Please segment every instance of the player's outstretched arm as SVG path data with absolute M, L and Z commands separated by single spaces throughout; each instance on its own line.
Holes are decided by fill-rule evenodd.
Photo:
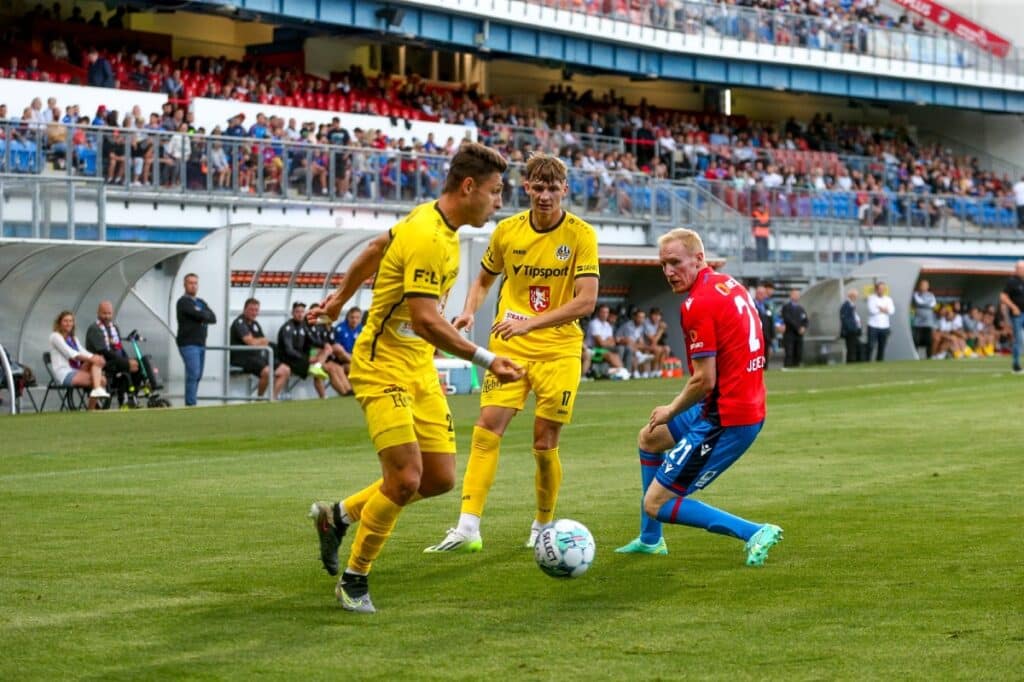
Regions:
M 413 330 L 418 336 L 439 349 L 471 361 L 475 364 L 489 370 L 503 383 L 520 379 L 524 370 L 508 358 L 497 356 L 467 339 L 451 324 L 444 319 L 437 310 L 437 298 L 423 296 L 413 296 L 407 298 Z
M 310 307 L 307 313 L 307 320 L 311 325 L 319 321 L 321 316 L 326 316 L 332 322 L 338 318 L 342 308 L 364 282 L 377 271 L 385 249 L 391 237 L 388 231 L 371 240 L 363 251 L 358 255 L 349 268 L 338 289 L 321 302 Z
M 473 282 L 467 295 L 462 312 L 454 318 L 452 325 L 459 330 L 468 329 L 472 327 L 475 314 L 486 297 L 490 288 L 497 277 L 482 268 L 477 277 Z
M 510 319 L 497 321 L 492 328 L 492 333 L 496 334 L 505 340 L 518 336 L 524 335 L 534 330 L 557 326 L 592 314 L 596 305 L 599 281 L 597 277 L 586 276 L 576 278 L 573 298 L 569 302 L 525 320 L 514 320 Z
M 652 430 L 658 425 L 667 424 L 672 418 L 688 409 L 697 403 L 713 390 L 717 380 L 717 366 L 715 356 L 693 359 L 693 375 L 689 378 L 682 391 L 670 404 L 656 407 L 652 412 L 648 427 Z

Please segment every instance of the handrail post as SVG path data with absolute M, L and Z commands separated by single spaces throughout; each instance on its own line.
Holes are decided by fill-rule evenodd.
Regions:
M 18 414 L 18 408 L 17 403 L 19 399 L 17 396 L 17 390 L 13 378 L 13 373 L 4 346 L 0 343 L 0 363 L 3 366 L 4 376 L 11 398 L 10 402 L 11 404 L 10 410 L 12 415 Z

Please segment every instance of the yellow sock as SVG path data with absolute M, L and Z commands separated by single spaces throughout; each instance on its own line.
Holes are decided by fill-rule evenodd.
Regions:
M 481 517 L 489 491 L 494 482 L 499 459 L 501 438 L 497 434 L 475 425 L 473 431 L 470 454 L 467 463 L 466 471 L 463 478 L 461 512 Z
M 536 521 L 542 524 L 550 523 L 554 517 L 554 511 L 562 479 L 562 469 L 559 457 L 559 451 L 557 447 L 550 450 L 532 450 L 536 463 L 535 485 L 536 491 L 537 508 Z
M 343 511 L 348 516 L 350 524 L 357 522 L 361 519 L 364 506 L 370 498 L 381 486 L 383 478 L 377 480 L 362 490 L 346 498 L 342 503 Z M 422 495 L 417 491 L 405 506 L 423 499 Z
M 345 512 L 353 523 L 361 519 L 364 507 L 368 500 L 380 489 L 383 479 L 379 478 L 368 486 L 345 499 L 342 504 Z
M 385 542 L 391 534 L 402 508 L 393 502 L 378 489 L 366 502 L 362 509 L 362 518 L 352 545 L 348 562 L 348 570 L 365 575 L 369 573 L 373 562 L 379 554 Z

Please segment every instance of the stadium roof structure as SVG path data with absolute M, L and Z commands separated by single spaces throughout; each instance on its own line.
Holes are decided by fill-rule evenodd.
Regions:
M 102 300 L 111 300 L 117 309 L 138 280 L 153 267 L 169 258 L 191 251 L 197 247 L 182 245 L 161 245 L 119 242 L 79 241 L 39 239 L 0 239 L 0 341 L 18 357 L 25 356 L 26 351 L 35 356 L 47 348 L 48 340 L 56 313 L 70 309 L 78 318 L 83 305 L 89 305 L 86 319 L 91 319 L 94 312 L 93 306 Z M 79 334 L 84 334 L 84 327 L 79 323 Z

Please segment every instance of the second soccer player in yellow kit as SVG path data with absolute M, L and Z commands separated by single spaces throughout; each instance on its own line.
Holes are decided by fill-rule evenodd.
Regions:
M 564 163 L 552 155 L 534 154 L 527 163 L 524 186 L 530 198 L 530 209 L 499 221 L 481 263 L 481 271 L 471 287 L 462 313 L 453 321 L 456 328 L 468 328 L 493 283 L 502 276 L 497 312 L 493 323 L 489 348 L 510 358 L 525 369 L 523 381 L 501 384 L 488 371 L 483 382 L 480 416 L 473 430 L 471 451 L 463 481 L 461 514 L 458 523 L 439 544 L 426 548 L 426 553 L 481 551 L 480 519 L 497 470 L 501 438 L 511 420 L 524 405 L 531 390 L 536 396 L 533 447 L 537 511 L 525 546 L 532 547 L 541 528 L 552 521 L 562 477 L 558 446 L 561 429 L 571 418 L 580 378 L 583 334 L 577 320 L 592 313 L 596 302 L 599 277 L 597 238 L 593 227 L 560 207 L 567 190 L 567 170 Z

